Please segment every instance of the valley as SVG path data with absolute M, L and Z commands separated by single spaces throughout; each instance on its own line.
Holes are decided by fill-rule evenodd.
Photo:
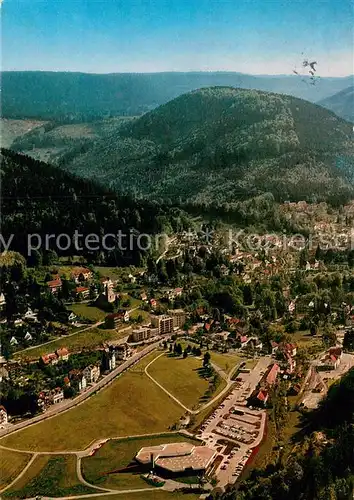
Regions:
M 95 2 L 60 3 L 22 6 L 9 41 L 21 52 L 34 51 L 42 68 L 22 71 L 15 52 L 1 75 L 2 106 L 1 131 L 0 346 L 0 497 L 5 500 L 135 499 L 186 500 L 352 500 L 354 489 L 354 189 L 353 76 L 345 70 L 345 1 L 330 14 L 342 31 L 333 26 L 324 35 L 320 28 L 332 0 L 321 4 L 321 18 L 313 17 L 313 2 L 297 12 L 287 5 L 288 15 L 278 22 L 275 2 L 263 3 L 259 11 L 250 12 L 248 2 L 227 3 L 202 4 L 130 5 L 107 1 L 90 18 Z M 336 71 L 325 71 L 330 62 L 313 42 L 332 36 Z M 215 41 L 231 47 L 235 41 L 228 31 L 226 17 L 237 36 L 237 52 L 228 59 Z M 311 26 L 311 41 L 316 57 L 301 47 L 307 24 Z M 161 25 L 167 5 L 175 21 L 190 28 Z M 198 28 L 201 12 L 206 14 L 205 37 Z M 202 70 L 186 71 L 200 56 Z M 5 23 L 15 4 L 5 5 Z M 170 52 L 173 45 L 181 52 L 176 60 Z M 221 18 L 227 30 L 214 30 Z M 254 74 L 256 67 L 266 68 L 266 74 Z M 40 43 L 35 44 L 30 30 L 35 30 Z M 286 38 L 277 37 L 286 28 Z

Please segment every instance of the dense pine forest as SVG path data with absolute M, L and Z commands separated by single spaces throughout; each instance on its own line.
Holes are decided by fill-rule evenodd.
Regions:
M 45 235 L 66 233 L 71 237 L 76 229 L 84 239 L 89 234 L 103 235 L 109 233 L 133 234 L 133 242 L 140 233 L 152 234 L 177 231 L 190 227 L 190 221 L 186 213 L 177 208 L 173 209 L 156 203 L 143 202 L 124 197 L 103 188 L 91 181 L 80 179 L 58 168 L 19 154 L 3 149 L 1 153 L 2 185 L 2 234 L 5 242 L 14 234 L 10 248 L 27 256 L 27 235 L 37 233 L 45 241 Z M 90 260 L 109 264 L 139 264 L 144 257 L 134 243 L 132 249 L 105 251 L 103 247 L 96 251 L 90 251 L 84 246 L 81 254 Z M 75 254 L 75 248 L 71 245 L 64 254 L 71 255 Z M 55 242 L 53 238 L 50 243 L 55 247 Z M 111 240 L 108 246 L 112 246 Z M 131 246 L 125 244 L 120 246 Z
M 139 118 L 130 121 L 118 127 L 105 137 L 65 155 L 58 161 L 61 166 L 84 177 L 92 178 L 122 193 L 133 193 L 138 197 L 200 204 L 229 203 L 271 191 L 277 201 L 298 200 L 344 202 L 353 195 L 352 186 L 337 167 L 338 158 L 344 155 L 352 167 L 354 155 L 351 124 L 321 107 L 293 97 L 251 90 L 215 87 L 196 91 L 184 95 Z

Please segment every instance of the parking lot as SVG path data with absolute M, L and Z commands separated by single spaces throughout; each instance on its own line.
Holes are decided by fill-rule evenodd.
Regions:
M 265 410 L 254 409 L 246 406 L 247 399 L 253 391 L 270 363 L 270 357 L 263 357 L 258 362 L 255 368 L 249 373 L 243 373 L 238 376 L 232 391 L 226 398 L 201 426 L 199 435 L 208 445 L 216 450 L 221 460 L 214 472 L 218 479 L 218 486 L 223 488 L 229 483 L 234 483 L 240 475 L 254 448 L 259 445 L 263 438 L 266 419 L 266 414 Z

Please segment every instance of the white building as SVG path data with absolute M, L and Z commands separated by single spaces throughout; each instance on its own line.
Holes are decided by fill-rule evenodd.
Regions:
M 7 424 L 8 422 L 8 415 L 6 410 L 4 406 L 0 406 L 0 425 L 1 427 Z

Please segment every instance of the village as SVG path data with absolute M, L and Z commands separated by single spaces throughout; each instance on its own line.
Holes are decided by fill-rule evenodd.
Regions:
M 350 205 L 342 215 L 328 213 L 326 207 L 298 203 L 284 205 L 283 210 L 301 224 L 310 215 L 315 245 L 303 248 L 281 243 L 272 236 L 261 236 L 268 245 L 256 250 L 233 244 L 230 250 L 221 231 L 215 230 L 210 242 L 205 242 L 205 231 L 174 236 L 160 258 L 155 259 L 142 268 L 108 268 L 85 264 L 54 263 L 44 268 L 23 271 L 32 274 L 30 283 L 12 285 L 18 296 L 24 297 L 23 302 L 15 307 L 8 300 L 9 292 L 0 295 L 1 329 L 0 381 L 3 387 L 2 405 L 0 409 L 0 435 L 11 437 L 13 430 L 30 429 L 32 422 L 43 422 L 72 408 L 105 392 L 117 382 L 136 370 L 183 412 L 173 423 L 173 429 L 200 442 L 199 446 L 170 447 L 163 439 L 151 450 L 147 447 L 129 458 L 145 471 L 152 468 L 153 474 L 147 473 L 146 480 L 165 484 L 166 479 L 175 481 L 176 487 L 193 463 L 194 476 L 203 477 L 206 484 L 216 483 L 221 489 L 238 481 L 253 464 L 269 437 L 266 430 L 271 412 L 277 411 L 276 418 L 285 422 L 289 412 L 299 414 L 315 409 L 333 385 L 354 366 L 354 305 L 351 294 L 354 290 L 348 254 L 338 251 L 338 258 L 330 248 L 319 248 L 318 241 L 326 235 L 341 234 L 353 211 Z M 36 301 L 29 300 L 28 285 L 36 292 Z M 164 447 L 169 450 L 169 461 L 163 458 Z M 14 388 L 22 395 L 18 398 L 13 397 Z M 200 487 L 200 481 L 196 479 L 193 487 Z

